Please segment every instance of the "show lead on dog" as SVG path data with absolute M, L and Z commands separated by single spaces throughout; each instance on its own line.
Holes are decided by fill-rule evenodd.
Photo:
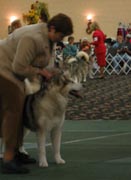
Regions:
M 106 65 L 106 51 L 105 40 L 106 36 L 105 35 L 101 29 L 98 23 L 96 22 L 90 22 L 89 21 L 88 26 L 86 30 L 87 34 L 91 34 L 93 32 L 92 36 L 93 38 L 93 42 L 90 44 L 94 45 L 95 49 L 94 49 L 97 60 L 97 64 L 99 65 L 100 69 L 100 74 L 99 78 L 104 78 L 104 68 Z
M 19 164 L 30 163 L 34 163 L 35 160 L 18 152 L 18 149 L 21 145 L 23 141 L 23 133 L 22 116 L 25 97 L 24 84 L 24 78 L 33 79 L 37 75 L 41 75 L 46 77 L 46 79 L 50 79 L 53 74 L 46 69 L 54 65 L 52 58 L 53 50 L 54 43 L 61 41 L 64 37 L 73 34 L 73 27 L 72 20 L 66 15 L 60 13 L 50 19 L 47 24 L 45 23 L 41 23 L 33 25 L 24 26 L 16 30 L 12 33 L 5 39 L 0 41 L 0 111 L 1 109 L 0 115 L 2 116 L 0 120 L 0 133 L 3 139 L 4 144 L 5 148 L 2 166 L 2 173 L 19 173 L 23 174 L 29 172 L 29 169 L 19 165 Z

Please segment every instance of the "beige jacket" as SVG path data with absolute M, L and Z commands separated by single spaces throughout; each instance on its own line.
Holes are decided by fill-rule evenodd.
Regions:
M 38 68 L 43 68 L 53 66 L 54 64 L 52 56 L 53 54 L 53 47 L 52 49 L 48 38 L 48 30 L 45 23 L 39 23 L 41 24 L 30 25 L 22 27 L 16 30 L 5 39 L 0 41 L 0 74 L 4 75 L 5 76 L 18 85 L 22 90 L 23 92 L 24 88 L 24 83 L 16 78 L 13 73 L 15 73 L 20 76 L 23 77 L 31 78 L 37 74 L 38 70 Z

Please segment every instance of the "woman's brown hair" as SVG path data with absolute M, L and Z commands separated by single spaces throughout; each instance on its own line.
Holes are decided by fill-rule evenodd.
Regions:
M 72 21 L 70 17 L 64 14 L 60 13 L 56 15 L 49 20 L 48 25 L 48 29 L 52 26 L 55 28 L 56 32 L 60 32 L 64 34 L 66 36 L 71 35 L 73 32 L 73 25 Z

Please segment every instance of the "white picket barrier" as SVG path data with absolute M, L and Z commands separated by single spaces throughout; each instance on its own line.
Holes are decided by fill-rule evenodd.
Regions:
M 116 74 L 118 75 L 122 73 L 126 75 L 130 72 L 131 72 L 131 57 L 126 61 L 124 60 L 124 56 L 129 56 L 126 53 L 122 56 L 120 56 L 118 55 L 120 59 L 118 63 L 115 59 L 115 61 L 116 64 L 114 68 L 114 57 L 116 56 L 114 56 L 109 53 L 107 53 L 106 58 L 107 65 L 106 66 L 104 72 L 108 74 L 109 75 Z M 98 73 L 99 71 L 99 66 L 98 66 L 96 61 L 96 57 L 94 57 L 93 72 L 94 75 Z M 116 67 L 115 69 L 116 65 L 119 70 L 117 71 L 116 72 Z

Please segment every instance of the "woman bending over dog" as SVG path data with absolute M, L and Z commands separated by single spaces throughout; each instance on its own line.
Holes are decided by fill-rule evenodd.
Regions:
M 54 43 L 61 41 L 64 37 L 73 34 L 73 25 L 71 19 L 66 15 L 60 13 L 50 19 L 47 24 L 45 23 L 41 23 L 33 25 L 24 26 L 16 30 L 12 33 L 5 39 L 0 42 L 0 105 L 1 113 L 0 126 L 0 134 L 3 140 L 5 148 L 2 163 L 2 173 L 20 173 L 22 174 L 30 172 L 28 171 L 30 170 L 19 164 L 35 163 L 35 159 L 33 159 L 26 155 L 21 154 L 18 150 L 23 142 L 23 127 L 22 116 L 24 103 L 25 99 L 24 82 L 24 78 L 33 79 L 37 75 L 41 75 L 46 77 L 46 79 L 49 79 L 54 75 L 46 69 L 54 65 L 52 56 Z

